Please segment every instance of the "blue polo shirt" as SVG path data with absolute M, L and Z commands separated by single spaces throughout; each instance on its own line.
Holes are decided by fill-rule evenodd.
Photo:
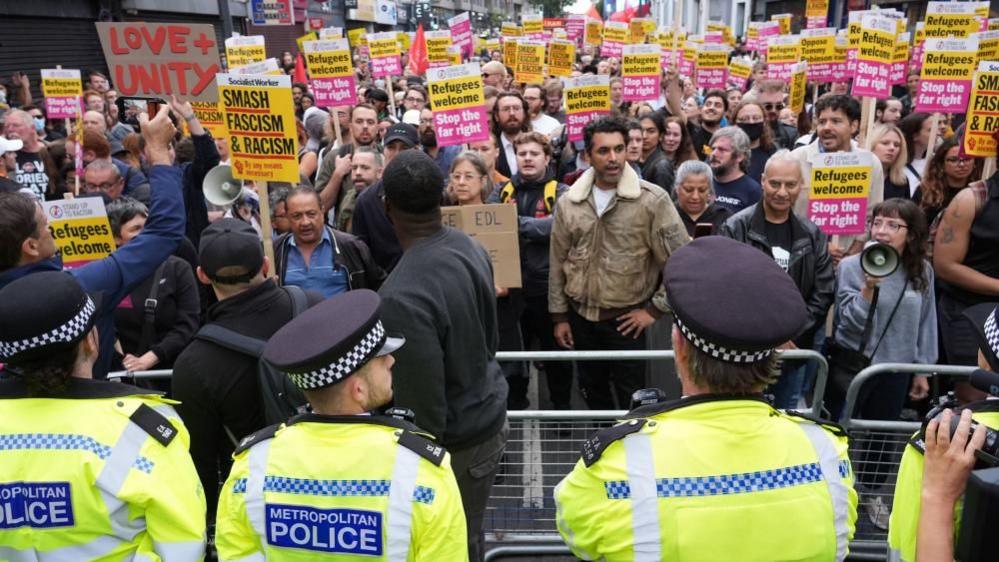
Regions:
M 340 253 L 327 228 L 323 227 L 323 238 L 313 251 L 310 257 L 310 264 L 305 264 L 303 254 L 298 250 L 294 236 L 290 236 L 284 280 L 284 284 L 298 286 L 305 290 L 313 290 L 322 294 L 326 298 L 349 290 L 348 277 L 345 268 L 334 264 L 334 255 Z

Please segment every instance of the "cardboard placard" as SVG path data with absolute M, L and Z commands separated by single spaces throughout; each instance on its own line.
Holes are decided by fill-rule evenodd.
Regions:
M 348 40 L 344 39 L 333 40 L 309 41 L 305 43 L 304 57 L 310 73 L 313 93 L 318 107 L 332 107 L 357 104 L 356 78 L 352 62 Z
M 573 142 L 583 140 L 583 131 L 586 125 L 593 121 L 609 114 L 611 109 L 609 82 L 610 77 L 606 75 L 585 75 L 577 77 L 563 79 L 563 91 L 568 141 Z
M 80 115 L 82 108 L 82 88 L 81 73 L 79 69 L 41 69 L 41 87 L 45 102 L 46 115 L 48 119 L 75 119 Z
M 829 0 L 806 0 L 806 5 L 805 12 L 807 29 L 825 28 L 828 22 L 827 17 L 829 9 Z
M 218 79 L 221 104 L 224 110 L 226 126 L 230 136 L 230 147 L 233 175 L 237 179 L 268 181 L 282 181 L 297 184 L 299 180 L 297 134 L 290 76 L 248 75 L 219 74 Z
M 108 256 L 115 251 L 116 247 L 102 198 L 98 197 L 85 197 L 70 199 L 62 199 L 43 202 L 42 209 L 48 220 L 48 228 L 61 255 L 64 269 L 73 269 Z
M 489 125 L 489 116 L 486 106 L 480 67 L 476 62 L 427 70 L 427 83 L 430 105 L 433 109 L 434 128 L 439 146 L 448 146 L 487 140 L 490 134 Z
M 488 253 L 493 266 L 494 284 L 502 288 L 518 288 L 522 286 L 520 259 L 517 209 L 515 205 L 499 204 L 442 207 L 442 223 L 446 226 L 460 230 L 481 243 Z
M 277 59 L 272 57 L 259 62 L 252 63 L 238 68 L 233 69 L 229 72 L 232 74 L 247 75 L 280 75 L 284 74 L 281 70 Z
M 622 48 L 627 42 L 630 36 L 630 30 L 627 23 L 616 21 L 607 21 L 603 27 L 603 40 L 600 53 L 600 57 L 608 57 L 621 58 L 622 54 Z
M 124 97 L 143 97 L 169 99 L 171 94 L 188 101 L 216 101 L 219 96 L 214 76 L 220 71 L 219 51 L 213 26 L 209 24 L 165 24 L 134 22 L 95 22 L 114 88 Z
M 603 39 L 603 24 L 602 20 L 590 19 L 586 22 L 584 29 L 584 44 L 593 46 L 600 45 Z
M 808 217 L 827 235 L 846 235 L 863 234 L 866 229 L 866 215 L 874 162 L 871 152 L 846 152 L 822 153 L 812 157 L 812 171 L 808 204 Z

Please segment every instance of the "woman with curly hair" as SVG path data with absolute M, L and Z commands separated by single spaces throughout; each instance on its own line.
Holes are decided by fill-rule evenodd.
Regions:
M 940 212 L 947 207 L 958 192 L 982 177 L 983 159 L 961 155 L 960 138 L 956 136 L 943 141 L 926 165 L 921 184 L 922 196 L 920 205 L 926 215 L 928 224 L 932 225 Z
M 661 141 L 663 150 L 675 168 L 684 162 L 691 160 L 698 160 L 689 132 L 682 117 L 670 116 L 665 119 L 665 132 Z

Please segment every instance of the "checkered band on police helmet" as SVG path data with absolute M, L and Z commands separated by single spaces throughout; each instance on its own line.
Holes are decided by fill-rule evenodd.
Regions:
M 755 351 L 747 351 L 730 349 L 716 343 L 707 340 L 699 336 L 693 332 L 683 323 L 679 317 L 675 317 L 676 323 L 681 332 L 688 341 L 695 347 L 716 359 L 726 362 L 741 363 L 751 363 L 765 359 L 775 350 L 773 348 Z
M 997 318 L 996 309 L 994 309 L 987 319 L 984 325 L 984 334 L 986 343 L 988 347 L 994 355 L 999 356 L 999 322 L 997 322 Z
M 340 356 L 338 360 L 331 364 L 318 369 L 306 372 L 288 372 L 287 374 L 298 387 L 304 390 L 308 390 L 320 388 L 336 383 L 355 372 L 368 361 L 375 356 L 386 340 L 386 334 L 382 323 L 378 320 L 368 332 L 352 349 Z
M 19 354 L 50 346 L 54 344 L 66 344 L 75 342 L 85 335 L 90 325 L 90 321 L 96 310 L 96 306 L 94 302 L 89 296 L 85 296 L 77 313 L 67 321 L 56 328 L 40 335 L 18 340 L 0 340 L 0 361 L 10 361 Z

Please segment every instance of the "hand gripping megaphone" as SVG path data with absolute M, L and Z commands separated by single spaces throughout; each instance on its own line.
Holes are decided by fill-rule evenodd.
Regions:
M 242 180 L 235 179 L 232 174 L 232 168 L 228 165 L 218 165 L 210 170 L 206 175 L 204 179 L 202 188 L 204 197 L 209 203 L 220 206 L 227 206 L 233 203 L 239 198 L 242 191 Z
M 861 267 L 864 272 L 871 277 L 880 278 L 888 276 L 895 272 L 899 265 L 900 261 L 900 256 L 896 249 L 890 245 L 881 242 L 871 241 L 866 246 L 861 254 L 860 261 Z

